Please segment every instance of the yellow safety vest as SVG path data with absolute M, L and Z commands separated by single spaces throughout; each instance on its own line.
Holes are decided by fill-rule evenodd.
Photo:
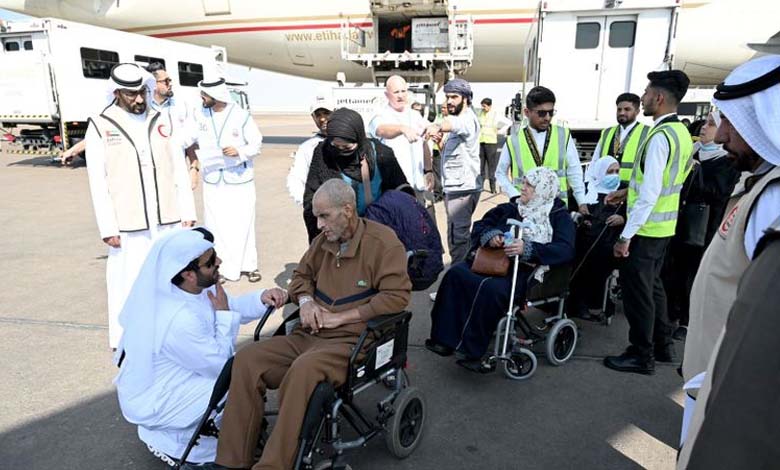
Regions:
M 481 128 L 479 143 L 497 144 L 497 129 L 495 126 L 495 111 L 491 109 L 492 110 L 487 113 L 481 110 L 478 117 Z
M 642 168 L 645 160 L 648 144 L 655 134 L 663 134 L 669 142 L 670 153 L 663 174 L 662 188 L 658 199 L 645 224 L 638 230 L 637 234 L 645 237 L 658 238 L 673 237 L 675 233 L 680 201 L 680 193 L 684 182 L 692 167 L 692 156 L 693 144 L 687 128 L 681 122 L 668 122 L 654 127 L 649 133 L 646 140 L 642 145 L 639 151 L 639 164 L 634 165 L 632 175 L 629 183 L 627 205 L 629 215 L 638 198 L 639 193 L 644 177 Z
M 602 130 L 600 140 L 600 146 L 601 152 L 599 157 L 610 155 L 617 159 L 620 163 L 620 171 L 619 173 L 621 182 L 628 183 L 630 180 L 638 149 L 646 139 L 651 127 L 637 122 L 630 132 L 626 143 L 620 150 L 618 155 L 613 155 L 614 149 L 610 147 L 614 137 L 618 131 L 620 126 L 616 126 Z
M 570 134 L 569 129 L 556 125 L 552 125 L 548 128 L 549 136 L 547 149 L 537 149 L 543 153 L 543 166 L 555 171 L 559 179 L 560 185 L 560 192 L 559 197 L 567 203 L 568 189 L 566 171 L 568 165 L 567 160 L 567 151 Z M 512 162 L 512 183 L 519 191 L 522 186 L 522 179 L 525 172 L 537 167 L 529 143 L 525 137 L 523 130 L 521 127 L 516 133 L 512 134 L 507 143 Z M 518 164 L 517 154 L 519 149 L 520 155 L 520 164 Z

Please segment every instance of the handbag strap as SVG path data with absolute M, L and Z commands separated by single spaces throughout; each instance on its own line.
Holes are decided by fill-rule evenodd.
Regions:
M 370 179 L 368 163 L 367 158 L 363 157 L 361 161 L 361 174 L 363 185 L 365 204 L 366 207 L 373 202 L 373 197 Z

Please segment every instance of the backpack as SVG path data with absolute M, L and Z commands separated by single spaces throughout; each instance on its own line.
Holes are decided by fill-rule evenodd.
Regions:
M 426 209 L 412 196 L 402 190 L 389 190 L 382 194 L 380 198 L 369 205 L 366 209 L 364 217 L 392 228 L 406 249 L 409 256 L 407 270 L 412 283 L 412 289 L 416 291 L 426 289 L 434 283 L 443 269 L 443 247 L 436 224 Z

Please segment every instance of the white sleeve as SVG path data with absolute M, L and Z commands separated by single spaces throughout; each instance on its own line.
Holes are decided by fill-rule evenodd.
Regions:
M 767 186 L 755 202 L 753 209 L 748 219 L 744 239 L 744 248 L 749 259 L 753 258 L 755 249 L 758 242 L 764 234 L 764 232 L 777 218 L 780 213 L 780 182 L 774 182 Z
M 85 137 L 86 145 L 88 149 L 87 168 L 88 178 L 93 206 L 99 231 L 101 238 L 105 238 L 119 235 L 119 230 L 116 215 L 108 186 L 105 165 L 105 150 L 102 139 L 93 123 L 90 123 Z
M 314 139 L 309 139 L 300 145 L 295 153 L 292 165 L 286 179 L 288 192 L 295 202 L 299 205 L 303 205 L 303 196 L 308 173 L 314 150 L 318 144 Z
M 462 114 L 458 116 L 450 115 L 443 119 L 450 123 L 451 128 L 450 132 L 457 135 L 466 136 L 470 135 L 474 131 L 468 127 L 469 121 L 465 120 L 464 113 L 460 113 Z
M 648 145 L 643 172 L 644 176 L 642 184 L 638 190 L 639 194 L 635 203 L 629 212 L 627 221 L 621 236 L 625 238 L 632 238 L 646 222 L 659 198 L 663 183 L 663 173 L 669 158 L 669 145 L 666 137 L 661 133 L 654 135 Z
M 384 142 L 382 138 L 376 135 L 377 130 L 381 125 L 385 123 L 384 115 L 380 112 L 373 116 L 369 123 L 368 128 L 368 133 L 369 137 L 377 139 Z
M 567 159 L 567 168 L 566 172 L 568 185 L 573 191 L 574 197 L 579 205 L 584 203 L 585 187 L 583 177 L 583 171 L 576 146 L 572 137 L 569 138 L 566 157 Z
M 508 144 L 504 144 L 501 150 L 500 158 L 496 169 L 495 178 L 502 190 L 510 199 L 521 194 L 512 183 L 509 175 L 511 163 L 511 157 L 508 148 Z
M 247 323 L 259 319 L 264 315 L 268 308 L 269 307 L 262 303 L 261 298 L 266 289 L 262 289 L 258 291 L 236 297 L 229 296 L 228 300 L 231 311 L 238 313 L 240 317 L 240 323 Z
M 202 376 L 214 378 L 218 376 L 227 360 L 234 354 L 235 348 L 234 344 L 238 334 L 240 315 L 231 311 L 215 311 L 216 320 L 213 330 L 203 323 L 194 312 L 189 311 L 185 308 L 174 317 L 162 348 L 164 354 L 184 368 L 195 372 Z
M 245 144 L 237 149 L 239 153 L 239 157 L 242 162 L 256 157 L 260 152 L 262 144 L 262 136 L 250 113 L 244 122 L 242 130 L 245 142 Z
M 174 180 L 177 191 L 177 199 L 181 221 L 193 221 L 197 220 L 194 198 L 188 169 L 187 158 L 183 152 L 181 139 L 169 139 L 169 151 L 173 160 Z

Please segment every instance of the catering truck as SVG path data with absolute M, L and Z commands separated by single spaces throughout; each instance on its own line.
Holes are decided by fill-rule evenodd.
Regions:
M 173 82 L 175 97 L 189 106 L 200 106 L 197 84 L 206 75 L 218 74 L 224 77 L 224 65 L 227 59 L 225 48 L 214 46 L 209 48 L 50 18 L 0 24 L 0 71 L 0 125 L 2 129 L 3 150 L 9 153 L 37 156 L 55 156 L 85 137 L 88 117 L 100 112 L 110 103 L 109 78 L 111 69 L 118 63 L 131 62 L 144 66 L 157 61 L 164 64 Z M 248 104 L 242 91 L 234 87 L 237 102 Z
M 584 157 L 592 153 L 601 129 L 615 125 L 615 100 L 622 92 L 631 92 L 641 96 L 647 83 L 647 73 L 657 70 L 666 70 L 674 67 L 676 26 L 681 0 L 543 0 L 539 5 L 524 50 L 524 97 L 532 86 L 542 85 L 553 90 L 556 96 L 556 120 L 570 127 Z

